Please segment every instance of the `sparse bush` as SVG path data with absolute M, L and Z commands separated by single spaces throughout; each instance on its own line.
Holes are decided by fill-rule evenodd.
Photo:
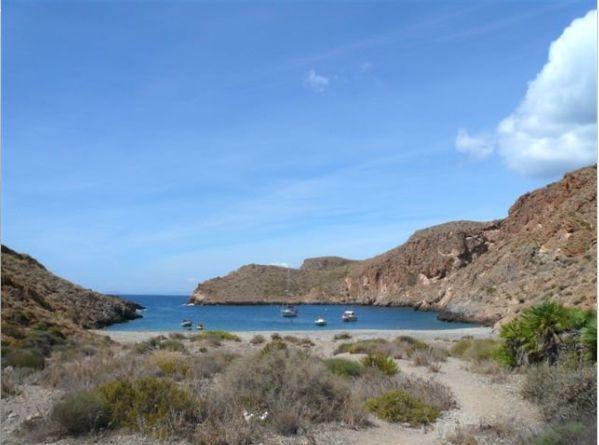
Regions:
M 232 341 L 241 342 L 241 338 L 238 336 L 229 332 L 221 330 L 208 330 L 210 331 L 205 331 L 190 338 L 191 341 L 206 341 L 216 346 L 220 346 L 221 341 Z
M 185 351 L 185 347 L 181 341 L 177 340 L 171 340 L 173 339 L 169 340 L 165 340 L 159 344 L 159 349 L 161 349 L 170 351 L 183 352 Z
M 495 355 L 498 347 L 498 342 L 493 339 L 483 339 L 463 338 L 454 343 L 450 349 L 450 354 L 455 357 L 475 362 L 479 362 L 492 359 Z
M 194 380 L 210 378 L 219 373 L 223 372 L 226 368 L 238 355 L 217 351 L 211 351 L 200 357 L 194 357 L 188 360 L 189 366 L 189 370 L 187 374 L 187 377 Z
M 441 366 L 437 363 L 432 363 L 428 365 L 428 371 L 432 373 L 436 373 L 440 372 Z
M 172 332 L 169 334 L 169 338 L 175 340 L 183 340 L 187 337 L 183 334 L 178 332 Z
M 287 345 L 284 341 L 275 339 L 269 342 L 262 348 L 261 353 L 263 355 L 268 354 L 274 351 L 284 350 L 287 349 Z
M 435 421 L 440 414 L 439 410 L 414 397 L 405 391 L 401 390 L 397 390 L 385 393 L 378 397 L 367 400 L 366 405 L 367 409 L 372 412 L 380 418 L 392 422 L 396 422 L 407 423 L 412 426 L 416 426 L 425 425 Z
M 264 336 L 259 334 L 254 336 L 253 336 L 251 340 L 250 339 L 250 344 L 255 345 L 261 344 L 265 343 L 266 340 Z
M 45 365 L 45 358 L 39 351 L 32 349 L 15 348 L 11 347 L 2 361 L 2 366 L 9 366 L 26 368 L 37 369 L 43 369 Z
M 581 332 L 581 342 L 584 348 L 585 352 L 585 356 L 589 361 L 596 362 L 597 360 L 597 320 L 594 316 L 584 327 Z
M 336 334 L 335 334 L 333 338 L 333 340 L 340 340 L 351 339 L 352 337 L 349 333 L 345 332 L 342 333 Z
M 13 395 L 19 394 L 18 383 L 14 376 L 14 372 L 5 372 L 3 371 L 0 379 L 1 393 L 1 398 L 4 399 Z
M 282 338 L 280 334 L 275 332 L 271 334 L 271 339 L 274 340 L 282 340 Z
M 112 425 L 118 427 L 125 427 L 137 430 L 149 432 L 162 436 L 173 434 L 179 436 L 193 424 L 197 422 L 198 415 L 197 408 L 187 392 L 177 387 L 173 382 L 153 377 L 147 377 L 136 380 L 120 379 L 96 387 L 92 392 L 101 400 L 103 405 L 110 407 L 110 420 Z
M 364 367 L 359 363 L 352 360 L 348 360 L 340 358 L 332 358 L 324 360 L 324 362 L 327 368 L 333 373 L 340 376 L 345 377 L 354 377 L 362 375 L 364 371 Z
M 393 358 L 385 356 L 378 354 L 370 354 L 362 358 L 361 362 L 363 366 L 370 367 L 374 367 L 378 369 L 382 372 L 387 375 L 396 375 L 399 371 L 398 367 Z
M 383 339 L 370 339 L 368 340 L 360 340 L 355 342 L 349 343 L 343 343 L 338 346 L 334 352 L 334 354 L 346 353 L 355 354 L 362 353 L 369 354 L 373 354 L 377 352 L 377 348 L 382 345 L 387 343 L 387 341 Z
M 95 394 L 87 391 L 71 394 L 66 396 L 53 406 L 51 413 L 51 418 L 60 425 L 67 434 L 77 435 L 95 431 L 108 427 L 111 415 L 109 407 Z
M 287 335 L 283 337 L 283 341 L 285 341 L 298 346 L 303 346 L 310 347 L 316 345 L 310 339 L 306 337 L 302 338 L 299 338 L 295 336 Z
M 588 445 L 597 443 L 597 422 L 595 417 L 585 417 L 580 419 L 561 423 L 555 423 L 549 424 L 547 428 L 542 432 L 528 439 L 525 444 L 542 445 Z
M 159 369 L 163 375 L 167 376 L 180 378 L 185 377 L 190 368 L 188 361 L 182 353 L 173 351 L 163 350 L 155 351 L 148 357 L 147 361 L 150 365 Z
M 597 395 L 596 366 L 586 366 L 577 370 L 559 364 L 553 365 L 541 364 L 530 367 L 527 371 L 522 390 L 524 397 L 531 400 L 539 405 L 545 417 L 549 420 L 562 422 L 572 419 L 577 419 L 586 415 L 597 415 Z
M 249 412 L 268 412 L 268 425 L 281 434 L 293 433 L 296 427 L 318 423 L 340 420 L 346 415 L 351 395 L 349 388 L 343 381 L 330 373 L 322 362 L 299 350 L 287 349 L 243 358 L 233 363 L 226 371 L 221 381 L 225 392 L 230 394 Z

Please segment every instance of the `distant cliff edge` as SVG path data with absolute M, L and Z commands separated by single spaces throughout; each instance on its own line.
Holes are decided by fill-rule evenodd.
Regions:
M 438 310 L 444 319 L 472 321 L 490 324 L 509 319 L 526 307 L 543 299 L 556 299 L 567 305 L 594 307 L 596 303 L 596 223 L 597 215 L 596 192 L 596 165 L 570 172 L 560 181 L 521 196 L 511 208 L 505 219 L 488 222 L 461 221 L 448 223 L 417 231 L 402 245 L 378 256 L 362 261 L 354 261 L 336 257 L 308 258 L 299 269 L 252 264 L 244 266 L 230 274 L 199 283 L 189 301 L 196 304 L 243 303 L 350 303 L 409 306 L 422 310 Z

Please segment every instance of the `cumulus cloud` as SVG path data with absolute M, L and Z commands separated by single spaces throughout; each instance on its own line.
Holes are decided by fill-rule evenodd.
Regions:
M 456 150 L 470 154 L 477 153 L 479 158 L 488 156 L 495 148 L 510 168 L 531 176 L 549 176 L 596 162 L 597 154 L 597 112 L 596 108 L 597 86 L 596 69 L 597 47 L 597 11 L 593 10 L 581 18 L 574 20 L 550 46 L 548 61 L 530 84 L 524 98 L 514 112 L 499 123 L 493 137 L 472 136 L 461 129 L 456 139 Z
M 330 79 L 324 75 L 318 74 L 314 69 L 308 70 L 308 72 L 304 80 L 304 85 L 309 88 L 316 92 L 322 92 L 328 87 L 330 83 Z

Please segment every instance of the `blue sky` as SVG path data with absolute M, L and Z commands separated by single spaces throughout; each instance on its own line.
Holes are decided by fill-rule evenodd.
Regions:
M 310 2 L 71 2 L 3 1 L 2 24 L 3 243 L 36 257 L 54 272 L 84 286 L 103 291 L 127 293 L 189 293 L 200 280 L 227 273 L 246 263 L 285 263 L 297 267 L 306 256 L 335 255 L 363 259 L 399 245 L 419 228 L 456 219 L 487 220 L 506 216 L 509 206 L 523 193 L 556 179 L 571 166 L 558 160 L 548 169 L 517 168 L 502 146 L 500 129 L 496 148 L 486 149 L 488 138 L 503 119 L 516 114 L 529 85 L 547 62 L 549 47 L 573 21 L 595 7 L 592 1 L 564 2 Z

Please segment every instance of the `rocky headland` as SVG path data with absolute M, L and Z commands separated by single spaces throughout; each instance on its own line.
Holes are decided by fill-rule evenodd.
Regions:
M 472 321 L 491 325 L 511 319 L 523 309 L 544 299 L 555 299 L 566 305 L 588 308 L 596 306 L 596 165 L 567 173 L 562 180 L 521 196 L 510 209 L 507 218 L 488 222 L 461 221 L 448 223 L 417 231 L 402 245 L 373 258 L 357 261 L 335 257 L 307 258 L 299 269 L 253 264 L 247 265 L 225 276 L 199 283 L 189 301 L 196 304 L 345 303 L 410 306 L 420 310 L 437 310 L 443 319 Z
M 122 322 L 140 317 L 136 310 L 142 308 L 138 304 L 124 300 L 118 297 L 105 295 L 76 285 L 53 274 L 35 259 L 27 255 L 16 252 L 2 244 L 1 266 L 2 314 L 2 337 L 11 336 L 11 333 L 21 332 L 41 323 L 52 326 L 56 326 L 65 333 L 81 333 L 85 329 L 103 327 L 110 324 Z

